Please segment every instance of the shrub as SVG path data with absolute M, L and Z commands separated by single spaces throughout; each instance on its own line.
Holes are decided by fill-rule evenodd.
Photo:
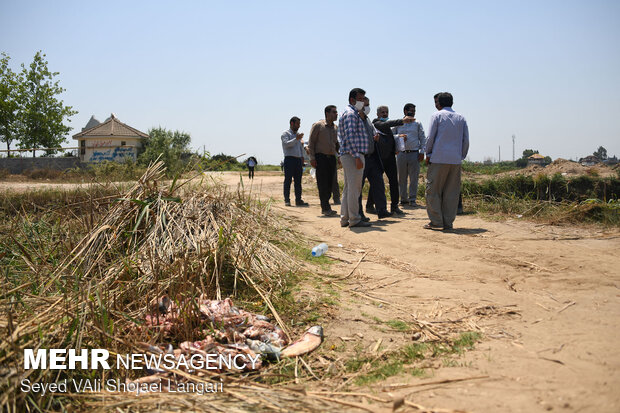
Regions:
M 27 170 L 23 172 L 23 175 L 31 179 L 57 179 L 64 173 L 58 170 L 52 169 L 33 169 L 31 170 Z

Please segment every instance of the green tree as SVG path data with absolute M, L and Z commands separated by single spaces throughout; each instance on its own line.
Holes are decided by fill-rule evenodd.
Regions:
M 12 71 L 9 65 L 10 57 L 3 52 L 0 61 L 0 141 L 5 142 L 7 149 L 7 156 L 10 156 L 11 145 L 12 141 L 16 139 L 18 128 L 19 91 L 19 86 L 22 81 L 21 76 Z
M 538 154 L 540 152 L 537 150 L 527 149 L 523 151 L 523 154 L 522 159 L 526 159 L 530 156 L 534 154 Z
M 202 162 L 202 166 L 205 170 L 210 171 L 237 171 L 245 169 L 245 164 L 238 161 L 236 157 L 222 153 L 209 157 L 204 158 Z
M 35 55 L 32 63 L 27 68 L 22 63 L 22 71 L 23 81 L 20 86 L 20 100 L 19 120 L 21 137 L 19 143 L 20 148 L 33 148 L 32 154 L 34 158 L 36 148 L 51 148 L 58 147 L 66 140 L 65 136 L 72 128 L 64 124 L 65 119 L 69 122 L 69 117 L 77 113 L 71 106 L 66 106 L 57 96 L 63 93 L 64 89 L 54 79 L 59 73 L 49 71 L 48 64 L 43 53 L 39 50 Z M 55 150 L 47 151 L 47 155 L 54 154 Z
M 527 159 L 523 158 L 520 158 L 516 160 L 515 163 L 517 167 L 523 168 L 527 166 Z
M 190 154 L 189 146 L 191 141 L 191 137 L 188 133 L 177 131 L 170 131 L 163 128 L 159 127 L 150 129 L 148 132 L 149 138 L 143 139 L 142 144 L 144 149 L 137 160 L 139 164 L 146 165 L 158 159 L 162 160 L 170 173 L 174 174 L 180 172 L 184 166 L 182 156 Z
M 600 146 L 599 147 L 593 154 L 595 156 L 600 160 L 605 160 L 608 158 L 607 151 L 604 147 Z

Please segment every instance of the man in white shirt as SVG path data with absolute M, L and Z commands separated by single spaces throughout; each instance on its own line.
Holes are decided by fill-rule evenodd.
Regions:
M 289 120 L 290 128 L 282 133 L 281 139 L 284 156 L 285 157 L 283 166 L 285 178 L 284 176 L 283 194 L 286 206 L 291 206 L 290 197 L 290 189 L 291 183 L 294 179 L 295 206 L 308 206 L 308 203 L 302 200 L 302 179 L 304 156 L 303 133 L 298 133 L 300 125 L 300 119 L 295 116 Z

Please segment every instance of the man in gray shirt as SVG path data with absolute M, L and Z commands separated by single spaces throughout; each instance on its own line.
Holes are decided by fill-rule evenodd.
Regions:
M 304 133 L 297 133 L 300 126 L 300 119 L 295 116 L 290 119 L 290 128 L 282 133 L 281 139 L 284 156 L 284 163 L 283 167 L 285 176 L 283 189 L 285 204 L 287 206 L 291 206 L 290 199 L 290 188 L 292 180 L 294 181 L 295 202 L 296 206 L 308 206 L 308 204 L 302 200 L 302 186 L 303 158 L 304 154 L 303 137 Z
M 453 97 L 450 93 L 445 92 L 435 95 L 435 105 L 438 111 L 432 115 L 425 149 L 426 161 L 428 165 L 426 194 L 427 212 L 430 222 L 423 227 L 427 229 L 437 229 L 452 230 L 456 214 L 460 191 L 461 177 L 461 162 L 467 155 L 469 147 L 469 135 L 467 123 L 464 117 L 452 110 Z
M 398 172 L 399 192 L 401 199 L 400 205 L 416 206 L 420 166 L 419 162 L 424 159 L 424 155 L 422 151 L 426 142 L 423 126 L 418 122 L 414 121 L 393 128 L 393 133 L 396 138 L 404 141 L 403 148 L 399 149 L 397 144 L 396 153 L 397 151 L 396 160 Z M 407 103 L 404 107 L 404 115 L 415 118 L 416 106 L 411 103 Z M 407 180 L 409 180 L 409 186 L 407 189 Z

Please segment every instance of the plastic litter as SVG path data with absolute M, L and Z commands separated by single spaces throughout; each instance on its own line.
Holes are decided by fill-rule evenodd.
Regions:
M 400 135 L 399 135 L 395 137 L 396 149 L 397 152 L 401 152 L 405 150 L 405 143 L 404 138 L 400 137 Z
M 312 256 L 314 257 L 318 257 L 324 254 L 328 250 L 328 246 L 326 243 L 322 243 L 312 248 Z

